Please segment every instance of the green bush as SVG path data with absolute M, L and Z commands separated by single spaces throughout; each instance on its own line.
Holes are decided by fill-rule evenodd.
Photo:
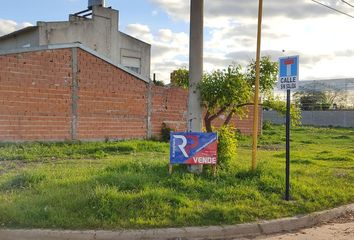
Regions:
M 217 131 L 218 133 L 218 159 L 219 165 L 221 168 L 225 168 L 229 166 L 231 162 L 235 160 L 237 155 L 237 139 L 236 132 L 235 128 L 228 126 L 223 126 Z
M 272 129 L 272 122 L 268 120 L 267 120 L 263 122 L 263 130 L 268 130 Z
M 164 123 L 162 124 L 161 133 L 161 140 L 164 142 L 169 142 L 170 138 L 170 132 L 175 130 L 173 130 L 173 129 L 166 125 L 168 124 Z

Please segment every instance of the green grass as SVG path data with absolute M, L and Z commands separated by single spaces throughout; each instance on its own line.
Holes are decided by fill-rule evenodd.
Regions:
M 217 177 L 213 177 L 208 167 L 203 175 L 197 176 L 185 172 L 184 166 L 175 167 L 172 176 L 168 176 L 169 144 L 150 141 L 133 141 L 102 143 L 60 143 L 0 144 L 0 226 L 15 228 L 111 229 L 122 229 L 212 225 L 241 223 L 266 219 L 271 219 L 316 211 L 354 202 L 354 153 L 353 149 L 354 137 L 354 129 L 299 127 L 291 129 L 291 194 L 293 201 L 287 202 L 283 200 L 285 159 L 284 144 L 285 127 L 281 126 L 274 126 L 265 131 L 260 139 L 258 169 L 254 172 L 249 171 L 251 156 L 250 145 L 251 139 L 247 137 L 240 137 L 237 160 L 226 170 L 219 170 Z

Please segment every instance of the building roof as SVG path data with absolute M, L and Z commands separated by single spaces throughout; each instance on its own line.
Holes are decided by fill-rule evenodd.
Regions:
M 0 39 L 3 39 L 19 35 L 20 34 L 22 34 L 28 32 L 34 31 L 39 27 L 37 26 L 28 26 L 30 27 L 26 27 L 16 31 L 10 33 L 2 36 L 1 35 Z

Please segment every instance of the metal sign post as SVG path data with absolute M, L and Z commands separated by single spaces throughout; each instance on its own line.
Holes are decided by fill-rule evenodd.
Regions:
M 286 57 L 279 58 L 279 73 L 278 86 L 277 84 L 279 90 L 287 90 L 286 111 L 286 166 L 285 170 L 286 174 L 285 191 L 285 200 L 288 201 L 290 200 L 290 112 L 291 90 L 298 89 L 299 73 L 299 56 L 292 56 Z
M 287 90 L 287 101 L 286 106 L 287 104 L 286 113 L 286 185 L 285 196 L 285 200 L 288 201 L 290 200 L 290 90 Z

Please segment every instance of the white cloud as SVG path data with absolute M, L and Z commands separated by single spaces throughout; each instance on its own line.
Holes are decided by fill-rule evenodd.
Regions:
M 164 42 L 168 42 L 172 40 L 173 34 L 171 30 L 169 29 L 160 29 L 158 32 L 158 36 L 160 40 Z
M 27 22 L 22 23 L 18 23 L 12 20 L 0 19 L 0 36 L 5 35 L 12 32 L 20 29 L 23 28 L 30 26 L 32 26 L 32 24 Z
M 153 36 L 151 32 L 149 27 L 146 25 L 136 23 L 134 24 L 129 24 L 125 29 L 126 32 L 134 37 L 151 44 L 153 41 Z
M 353 20 L 319 5 L 307 0 L 291 1 L 276 0 L 264 2 L 264 13 L 262 35 L 262 55 L 271 55 L 274 60 L 283 55 L 282 50 L 288 55 L 299 54 L 301 58 L 301 79 L 311 79 L 345 77 L 354 77 L 354 72 L 351 71 L 354 61 L 353 45 L 354 39 Z M 258 0 L 241 1 L 219 0 L 205 0 L 205 26 L 209 34 L 208 39 L 204 44 L 204 70 L 209 70 L 224 67 L 233 62 L 245 64 L 251 59 L 255 59 Z M 175 20 L 189 21 L 189 6 L 190 0 L 150 0 L 166 12 Z M 334 0 L 321 1 L 350 14 L 354 14 L 354 8 L 347 7 L 342 1 Z M 165 53 L 171 62 L 175 60 L 173 52 L 178 47 L 177 43 L 170 47 L 169 51 L 165 48 Z M 174 34 L 170 35 L 161 30 L 157 35 L 161 42 L 177 36 Z M 185 60 L 189 50 L 185 50 Z
M 157 79 L 165 81 L 166 83 L 169 82 L 170 76 L 170 72 L 183 66 L 185 66 L 185 61 L 181 61 L 179 58 L 184 57 L 188 55 L 188 48 L 189 38 L 187 33 L 181 32 L 174 32 L 170 29 L 159 29 L 154 36 L 150 29 L 147 25 L 137 23 L 128 25 L 125 29 L 126 32 L 134 37 L 138 38 L 151 44 L 152 45 L 151 68 L 151 72 L 157 74 Z

